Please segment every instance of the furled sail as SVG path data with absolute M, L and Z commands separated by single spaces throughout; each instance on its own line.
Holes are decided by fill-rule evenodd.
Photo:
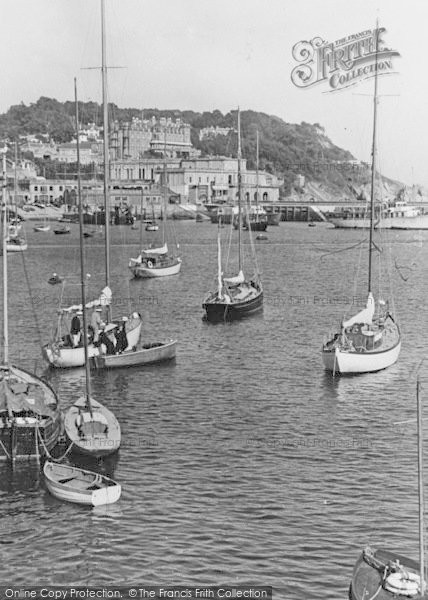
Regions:
M 242 270 L 241 269 L 237 276 L 229 278 L 225 278 L 224 281 L 225 283 L 233 285 L 239 284 L 244 282 L 245 280 L 244 274 Z
M 111 304 L 112 298 L 112 291 L 107 285 L 101 292 L 100 296 L 96 299 L 87 303 L 86 304 L 86 308 L 92 308 L 98 306 L 107 306 Z M 62 308 L 62 312 L 67 313 L 76 312 L 82 310 L 82 304 L 77 304 L 69 307 Z
M 342 323 L 342 328 L 347 328 L 355 324 L 360 324 L 362 323 L 367 324 L 371 324 L 375 310 L 375 304 L 374 297 L 370 291 L 367 301 L 366 308 L 361 311 L 354 316 L 347 320 Z

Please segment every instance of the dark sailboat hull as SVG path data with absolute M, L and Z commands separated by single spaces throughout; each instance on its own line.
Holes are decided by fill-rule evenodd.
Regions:
M 55 419 L 49 419 L 38 427 L 38 432 L 34 424 L 19 423 L 15 423 L 10 426 L 4 426 L 0 427 L 0 461 L 5 460 L 33 460 L 45 455 L 46 453 L 38 438 L 40 436 L 47 451 L 50 451 L 57 443 L 61 430 L 61 419 L 59 413 Z
M 229 321 L 239 319 L 243 317 L 248 316 L 263 309 L 263 290 L 258 295 L 247 300 L 240 302 L 227 303 L 225 302 L 204 302 L 202 306 L 206 312 L 206 319 L 209 321 L 222 321 L 227 320 Z

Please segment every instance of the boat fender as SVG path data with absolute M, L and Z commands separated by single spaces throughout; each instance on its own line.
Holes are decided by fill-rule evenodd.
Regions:
M 417 574 L 399 571 L 401 572 L 392 573 L 386 578 L 384 586 L 386 590 L 396 594 L 404 595 L 410 597 L 419 593 L 420 578 Z
M 153 268 L 153 262 L 150 260 L 148 260 L 147 263 L 148 268 Z

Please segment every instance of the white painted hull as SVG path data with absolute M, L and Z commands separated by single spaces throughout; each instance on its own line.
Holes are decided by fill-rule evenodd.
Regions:
M 421 215 L 414 217 L 397 217 L 378 220 L 375 223 L 375 229 L 393 229 L 416 230 L 428 230 L 428 215 Z M 359 218 L 353 219 L 351 218 L 347 219 L 335 218 L 333 217 L 328 219 L 336 228 L 357 229 L 370 229 L 370 220 Z
M 121 354 L 111 355 L 100 355 L 94 359 L 95 364 L 97 369 L 127 367 L 140 365 L 157 363 L 172 360 L 176 355 L 176 340 L 170 340 L 151 347 L 145 347 L 135 350 L 126 351 Z
M 67 347 L 60 347 L 55 350 L 55 344 L 48 344 L 43 347 L 43 355 L 52 367 L 59 368 L 72 368 L 83 367 L 85 363 L 84 347 L 73 348 Z M 139 325 L 127 333 L 128 347 L 130 349 L 138 344 L 141 332 L 142 325 L 141 321 Z M 99 348 L 94 346 L 92 343 L 88 347 L 88 355 L 89 359 L 100 355 Z
M 94 472 L 87 471 L 79 468 L 66 465 L 58 465 L 47 461 L 44 466 L 45 483 L 51 494 L 60 500 L 85 505 L 94 506 L 98 506 L 115 503 L 120 497 L 121 493 L 121 486 L 109 478 L 98 474 Z M 97 482 L 95 486 L 91 486 L 91 482 Z M 88 489 L 88 487 L 98 487 L 98 489 Z M 61 482 L 68 479 L 69 481 Z
M 150 268 L 139 265 L 132 267 L 132 271 L 135 278 L 152 278 L 168 276 L 179 274 L 181 267 L 181 260 L 175 264 L 171 266 L 162 268 Z
M 397 361 L 401 348 L 401 340 L 394 346 L 387 350 L 377 352 L 373 351 L 361 353 L 355 352 L 345 352 L 337 348 L 331 351 L 322 351 L 323 362 L 326 369 L 334 373 L 349 374 L 358 374 L 374 372 L 384 369 L 392 365 Z

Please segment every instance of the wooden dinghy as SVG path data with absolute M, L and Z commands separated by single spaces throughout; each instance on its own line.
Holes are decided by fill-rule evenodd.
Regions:
M 121 431 L 119 423 L 113 413 L 95 399 L 91 398 L 89 407 L 86 397 L 81 397 L 66 411 L 64 418 L 64 426 L 66 434 L 70 442 L 74 443 L 73 450 L 81 454 L 96 457 L 102 457 L 113 453 L 119 449 L 121 440 Z
M 64 278 L 56 273 L 52 273 L 54 274 L 48 279 L 48 283 L 52 285 L 55 285 L 63 282 Z
M 53 230 L 55 235 L 68 234 L 72 231 L 71 230 L 70 227 L 66 226 L 62 226 L 64 227 L 60 227 Z
M 47 461 L 44 466 L 44 473 L 46 485 L 51 494 L 61 500 L 85 505 L 96 506 L 115 503 L 120 497 L 121 493 L 121 486 L 117 483 L 108 477 L 95 472 L 89 471 L 73 466 L 59 464 Z
M 48 225 L 38 225 L 40 226 L 36 226 L 33 228 L 35 232 L 46 232 L 50 231 L 50 226 Z
M 107 355 L 100 355 L 92 357 L 92 364 L 98 369 L 137 366 L 148 364 L 158 363 L 174 359 L 176 355 L 176 348 L 177 340 L 166 340 L 168 341 L 155 342 L 144 344 L 139 348 L 135 350 L 127 350 L 119 354 Z

